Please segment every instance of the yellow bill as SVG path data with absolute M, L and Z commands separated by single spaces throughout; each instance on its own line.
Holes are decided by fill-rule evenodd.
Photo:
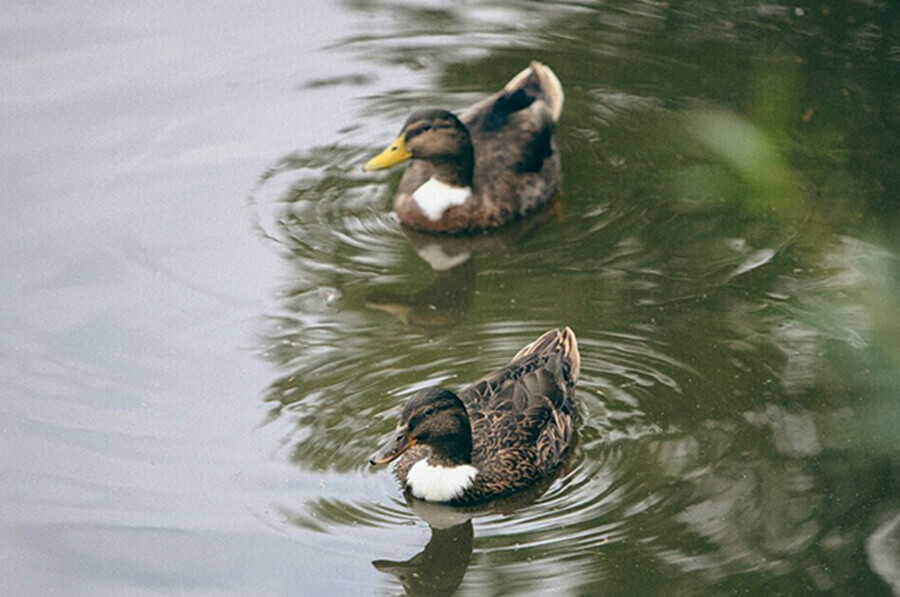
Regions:
M 411 158 L 412 156 L 407 150 L 405 146 L 405 138 L 402 134 L 382 152 L 367 162 L 364 168 L 366 172 L 387 168 L 401 162 Z

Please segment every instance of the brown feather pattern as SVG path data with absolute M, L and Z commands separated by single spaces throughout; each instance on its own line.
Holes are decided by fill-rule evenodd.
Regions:
M 479 471 L 472 484 L 455 503 L 472 503 L 506 495 L 525 488 L 556 471 L 565 459 L 572 439 L 577 409 L 574 399 L 574 389 L 578 376 L 580 359 L 575 334 L 568 328 L 547 332 L 519 352 L 506 367 L 492 372 L 463 390 L 459 395 L 467 411 L 472 431 L 471 462 Z M 431 456 L 431 449 L 425 444 L 418 444 L 403 454 L 393 472 L 405 488 L 408 471 L 418 461 Z
M 555 129 L 562 107 L 563 95 L 558 81 L 549 68 L 534 61 L 530 67 L 518 75 L 502 90 L 470 107 L 459 118 L 468 131 L 474 153 L 474 173 L 472 177 L 472 195 L 464 204 L 448 208 L 439 220 L 433 221 L 421 211 L 411 195 L 436 173 L 435 165 L 425 159 L 414 159 L 401 180 L 393 206 L 401 221 L 409 227 L 427 232 L 462 233 L 502 226 L 538 208 L 552 198 L 559 188 L 561 167 Z

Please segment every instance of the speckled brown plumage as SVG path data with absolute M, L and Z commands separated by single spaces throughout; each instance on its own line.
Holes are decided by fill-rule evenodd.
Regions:
M 574 399 L 574 387 L 578 377 L 580 360 L 575 335 L 569 328 L 549 331 L 520 351 L 507 366 L 491 373 L 463 390 L 459 395 L 471 425 L 471 463 L 479 472 L 463 496 L 451 503 L 461 504 L 477 502 L 509 494 L 529 486 L 556 471 L 565 458 L 572 439 L 577 408 Z M 410 468 L 419 460 L 433 457 L 431 446 L 419 442 L 401 455 L 394 472 L 404 488 Z
M 442 165 L 413 155 L 413 162 L 402 177 L 393 206 L 402 223 L 420 231 L 455 234 L 499 227 L 535 210 L 553 197 L 560 185 L 560 160 L 555 128 L 562 109 L 563 93 L 558 81 L 549 68 L 534 61 L 530 67 L 512 79 L 505 88 L 469 108 L 458 118 L 468 132 L 474 157 L 462 155 L 453 158 L 461 161 L 450 166 L 471 167 L 460 162 L 474 159 L 474 167 L 469 180 L 464 176 L 448 176 L 441 173 Z M 471 185 L 472 195 L 464 204 L 448 208 L 438 220 L 428 219 L 411 195 L 433 176 L 462 186 Z

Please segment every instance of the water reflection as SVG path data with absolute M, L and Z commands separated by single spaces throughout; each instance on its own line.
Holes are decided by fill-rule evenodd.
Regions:
M 284 433 L 290 459 L 302 469 L 339 472 L 365 487 L 364 459 L 391 425 L 406 397 L 421 386 L 466 381 L 497 364 L 539 330 L 565 318 L 581 330 L 582 376 L 577 397 L 584 414 L 571 469 L 538 500 L 511 515 L 489 514 L 450 532 L 432 530 L 426 550 L 408 560 L 408 551 L 378 562 L 411 593 L 487 585 L 509 593 L 537 591 L 553 578 L 562 591 L 625 594 L 737 590 L 748 574 L 779 586 L 827 590 L 854 582 L 859 568 L 836 563 L 861 559 L 871 511 L 893 486 L 889 463 L 855 459 L 850 467 L 835 430 L 854 418 L 851 405 L 822 386 L 830 364 L 843 362 L 832 343 L 853 348 L 856 359 L 871 347 L 872 328 L 834 293 L 859 284 L 856 250 L 808 254 L 776 223 L 742 222 L 730 214 L 654 212 L 640 227 L 628 211 L 648 206 L 598 208 L 567 196 L 567 209 L 584 209 L 582 218 L 550 218 L 501 250 L 463 245 L 430 247 L 427 240 L 401 235 L 390 217 L 372 211 L 336 219 L 325 204 L 306 220 L 285 201 L 281 232 L 287 240 L 287 258 L 304 276 L 291 279 L 283 295 L 283 313 L 272 320 L 265 353 L 281 373 L 267 393 L 273 419 L 291 423 Z M 307 503 L 293 520 L 310 532 L 347 533 L 364 525 L 390 534 L 410 518 L 392 502 L 398 490 L 390 483 L 353 502 L 336 497 Z M 830 266 L 811 272 L 795 267 L 798 252 L 807 260 L 825 258 Z M 410 326 L 389 326 L 375 305 L 406 316 Z M 819 318 L 824 303 L 840 310 L 827 320 Z M 320 245 L 337 251 L 328 261 L 309 267 L 325 254 Z M 338 289 L 340 299 L 327 301 L 320 288 Z M 424 287 L 404 294 L 386 288 Z M 608 220 L 618 223 L 614 231 L 596 223 Z M 443 333 L 421 335 L 436 324 Z M 831 505 L 837 495 L 845 506 Z
M 438 236 L 425 234 L 403 227 L 402 232 L 420 259 L 426 263 L 434 273 L 432 281 L 424 288 L 411 293 L 392 290 L 380 289 L 372 292 L 367 296 L 366 305 L 371 308 L 393 314 L 402 322 L 424 329 L 440 329 L 458 324 L 472 305 L 476 294 L 476 258 L 477 254 L 509 257 L 517 252 L 519 247 L 538 226 L 560 213 L 561 207 L 559 201 L 552 201 L 537 212 L 498 231 L 468 236 Z
M 396 594 L 405 589 L 395 575 L 376 571 L 372 559 L 405 562 L 429 543 L 433 531 L 401 498 L 393 478 L 361 468 L 411 392 L 425 384 L 459 385 L 498 365 L 542 330 L 568 322 L 582 337 L 581 440 L 568 470 L 538 498 L 514 512 L 487 512 L 435 539 L 438 552 L 419 579 L 466 594 L 689 595 L 900 595 L 900 316 L 898 30 L 900 2 L 663 1 L 371 0 L 264 2 L 252 14 L 237 4 L 125 3 L 4 3 L 2 179 L 8 198 L 2 224 L 0 558 L 6 566 L 0 582 L 7 594 Z M 560 132 L 565 193 L 560 217 L 549 217 L 508 248 L 443 249 L 461 271 L 433 270 L 399 228 L 389 206 L 396 179 L 364 176 L 360 167 L 413 109 L 428 106 L 462 109 L 534 59 L 551 64 L 568 91 Z M 366 304 L 385 291 L 412 305 L 409 326 Z M 244 213 L 235 199 L 279 154 L 296 150 L 264 175 Z M 246 237 L 248 211 L 263 242 Z M 279 293 L 262 307 L 259 300 L 274 285 Z M 430 303 L 441 318 L 421 315 Z
M 426 329 L 449 327 L 459 323 L 472 304 L 475 294 L 475 278 L 476 272 L 475 261 L 471 254 L 465 253 L 461 255 L 463 261 L 457 265 L 443 266 L 454 263 L 454 257 L 442 252 L 439 256 L 429 252 L 426 259 L 434 268 L 434 262 L 440 260 L 442 265 L 435 269 L 434 278 L 427 287 L 412 293 L 384 290 L 371 291 L 366 298 L 366 307 L 386 312 L 395 316 L 403 323 Z
M 381 572 L 393 575 L 403 587 L 407 595 L 436 596 L 452 595 L 462 582 L 472 556 L 474 531 L 470 520 L 463 523 L 446 529 L 431 527 L 431 537 L 423 550 L 405 561 L 377 560 L 372 562 L 373 566 Z
M 860 532 L 846 517 L 856 509 L 876 504 L 889 469 L 869 466 L 847 475 L 864 462 L 847 463 L 841 457 L 816 457 L 808 445 L 802 455 L 792 448 L 779 455 L 769 454 L 769 435 L 783 433 L 784 415 L 774 411 L 752 427 L 710 422 L 705 430 L 691 433 L 651 431 L 642 441 L 624 440 L 612 443 L 601 437 L 581 447 L 571 469 L 544 494 L 505 508 L 470 513 L 414 500 L 385 506 L 333 500 L 305 504 L 302 526 L 317 533 L 342 534 L 362 527 L 381 528 L 390 538 L 411 516 L 398 507 L 404 504 L 428 524 L 429 539 L 422 552 L 409 558 L 410 545 L 369 547 L 369 551 L 393 551 L 398 557 L 376 560 L 375 567 L 396 577 L 410 595 L 451 590 L 461 583 L 472 588 L 490 586 L 511 593 L 540 591 L 550 581 L 561 591 L 598 592 L 624 595 L 675 592 L 688 594 L 711 587 L 728 592 L 746 574 L 767 576 L 778 586 L 803 586 L 823 592 L 852 581 L 855 571 L 848 563 L 860 558 Z M 835 495 L 848 502 L 835 513 L 819 487 L 832 485 Z
M 338 550 L 374 552 L 353 546 L 361 526 L 377 534 L 372 543 L 392 542 L 413 521 L 395 486 L 362 470 L 366 457 L 411 393 L 427 384 L 459 385 L 493 367 L 542 329 L 565 323 L 578 330 L 582 351 L 580 443 L 566 472 L 529 505 L 510 513 L 491 512 L 450 528 L 430 527 L 427 546 L 404 539 L 375 564 L 411 593 L 453 591 L 499 594 L 536 593 L 549 586 L 570 594 L 687 594 L 837 592 L 885 594 L 893 565 L 884 548 L 897 508 L 897 354 L 897 246 L 878 221 L 885 188 L 896 188 L 896 173 L 881 161 L 847 157 L 871 128 L 873 153 L 890 152 L 884 107 L 885 47 L 867 41 L 865 22 L 893 23 L 857 4 L 797 15 L 780 4 L 735 11 L 695 2 L 524 7 L 513 1 L 496 13 L 402 5 L 358 4 L 395 24 L 384 32 L 345 40 L 336 47 L 380 65 L 408 65 L 423 75 L 418 86 L 385 90 L 363 100 L 359 119 L 389 124 L 421 105 L 466 106 L 533 57 L 551 63 L 569 91 L 560 133 L 565 169 L 562 207 L 523 231 L 444 243 L 407 234 L 389 212 L 396 176 L 375 181 L 357 171 L 382 134 L 287 159 L 260 187 L 261 228 L 283 253 L 289 275 L 261 344 L 278 377 L 264 394 L 290 459 L 301 470 L 339 476 L 359 494 L 307 501 L 292 520 L 307 532 L 337 536 Z M 816 69 L 834 73 L 845 89 L 822 87 Z M 833 66 L 821 53 L 824 44 L 835 62 L 856 64 L 852 73 Z

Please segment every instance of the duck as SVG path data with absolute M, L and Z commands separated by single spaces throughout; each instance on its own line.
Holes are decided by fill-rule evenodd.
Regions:
M 428 109 L 415 112 L 407 119 L 397 139 L 378 155 L 369 160 L 363 169 L 368 172 L 384 169 L 411 160 L 400 182 L 394 201 L 394 210 L 402 224 L 415 230 L 435 234 L 463 234 L 499 228 L 537 209 L 551 200 L 559 190 L 561 165 L 556 129 L 563 107 L 564 93 L 558 78 L 549 67 L 534 61 L 497 92 L 471 106 L 458 117 L 446 109 Z
M 386 442 L 369 459 L 370 465 L 382 465 L 397 460 L 394 473 L 403 490 L 420 500 L 463 506 L 481 503 L 517 493 L 553 476 L 566 460 L 573 439 L 577 408 L 573 393 L 581 367 L 576 336 L 569 327 L 548 331 L 520 350 L 506 366 L 486 375 L 457 394 L 447 388 L 435 387 L 422 390 L 413 395 L 402 410 L 397 428 Z

